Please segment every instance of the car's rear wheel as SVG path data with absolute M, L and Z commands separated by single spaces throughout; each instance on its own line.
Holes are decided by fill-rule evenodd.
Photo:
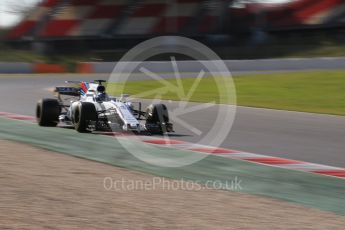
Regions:
M 54 99 L 42 99 L 38 101 L 36 108 L 36 118 L 37 122 L 40 126 L 49 127 L 56 127 L 59 122 L 59 116 L 61 112 L 61 108 L 59 103 L 58 100 Z
M 89 125 L 91 121 L 97 121 L 97 117 L 98 118 L 96 109 L 93 103 L 85 102 L 83 102 L 78 105 L 74 113 L 75 129 L 79 132 L 88 132 Z

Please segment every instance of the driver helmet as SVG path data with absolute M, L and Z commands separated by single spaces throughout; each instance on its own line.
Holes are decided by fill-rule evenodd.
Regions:
M 103 101 L 107 100 L 108 97 L 107 96 L 105 92 L 105 87 L 101 85 L 97 87 L 97 94 L 98 92 L 97 98 L 98 100 Z
M 97 88 L 97 92 L 100 93 L 105 93 L 105 87 L 103 85 L 99 85 Z

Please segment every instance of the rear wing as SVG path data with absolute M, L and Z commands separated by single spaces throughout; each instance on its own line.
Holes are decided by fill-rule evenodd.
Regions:
M 65 83 L 74 85 L 70 87 L 57 87 L 55 88 L 55 92 L 59 95 L 78 96 L 84 95 L 89 89 L 89 83 L 92 83 L 101 85 L 107 81 L 104 80 L 95 80 L 91 82 L 77 81 L 65 81 Z
M 80 88 L 72 87 L 56 87 L 54 91 L 60 95 L 76 96 L 80 96 Z

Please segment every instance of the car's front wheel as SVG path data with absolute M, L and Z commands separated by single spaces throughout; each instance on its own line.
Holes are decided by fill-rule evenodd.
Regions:
M 167 106 L 163 104 L 153 104 L 146 108 L 146 122 L 145 126 L 147 130 L 148 131 L 153 134 L 162 134 L 168 132 L 172 132 L 173 128 L 171 123 L 169 123 L 169 116 Z
M 97 117 L 98 118 L 96 109 L 93 103 L 85 102 L 81 103 L 80 103 L 75 110 L 74 115 L 75 129 L 79 132 L 88 132 L 88 128 L 91 121 L 97 121 Z

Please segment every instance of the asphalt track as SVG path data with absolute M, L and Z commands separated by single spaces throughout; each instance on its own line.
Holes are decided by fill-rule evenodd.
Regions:
M 345 156 L 344 152 L 345 146 L 345 117 L 294 112 L 280 111 L 254 108 L 238 107 L 235 121 L 231 132 L 226 138 L 222 146 L 228 148 L 257 153 L 329 165 L 341 167 L 345 167 Z M 109 75 L 85 76 L 80 75 L 71 77 L 68 75 L 43 76 L 0 76 L 0 111 L 11 112 L 26 115 L 34 115 L 34 109 L 37 100 L 43 97 L 51 97 L 50 89 L 55 86 L 62 85 L 64 81 L 69 79 L 86 81 L 97 78 L 107 79 Z M 204 132 L 209 131 L 211 123 L 207 122 L 213 115 L 214 107 L 195 113 L 185 114 L 184 119 L 192 125 Z M 195 142 L 199 138 L 188 130 L 177 124 L 175 127 L 176 131 L 175 139 L 180 139 L 191 142 Z M 174 107 L 176 103 L 170 103 L 169 107 Z M 136 80 L 141 76 L 137 76 L 132 79 Z

